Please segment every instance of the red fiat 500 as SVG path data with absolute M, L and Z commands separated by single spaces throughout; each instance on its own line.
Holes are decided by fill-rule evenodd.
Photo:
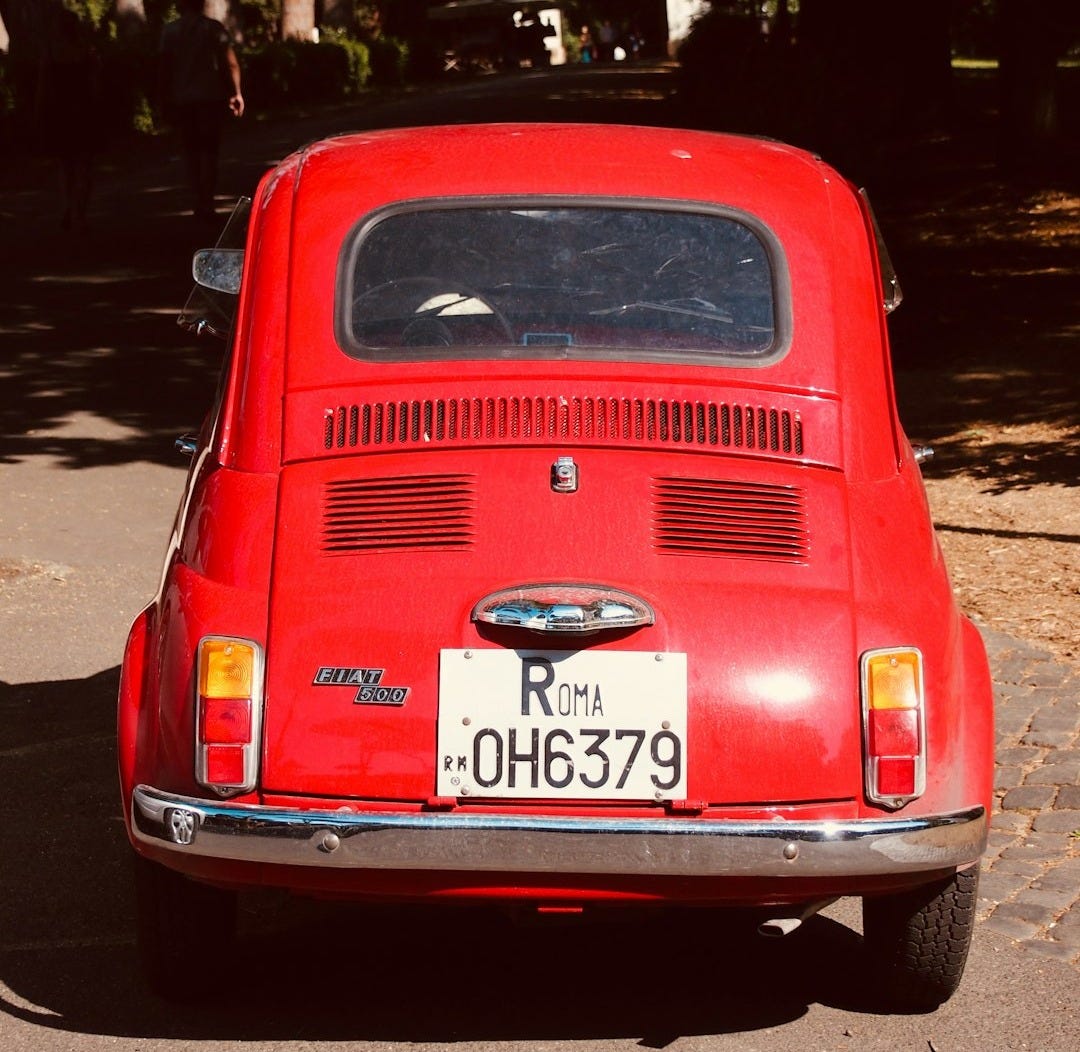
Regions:
M 978 632 L 957 610 L 929 517 L 915 452 L 899 426 L 891 379 L 884 315 L 900 298 L 865 198 L 820 159 L 777 143 L 687 131 L 616 127 L 505 125 L 380 131 L 315 143 L 273 169 L 218 247 L 196 255 L 195 275 L 208 294 L 188 304 L 186 321 L 227 334 L 229 351 L 217 399 L 198 439 L 158 596 L 131 628 L 119 697 L 119 754 L 124 813 L 137 861 L 140 943 L 151 983 L 165 992 L 230 928 L 237 890 L 258 885 L 360 899 L 504 901 L 526 908 L 656 905 L 754 907 L 765 932 L 785 932 L 838 896 L 862 896 L 866 953 L 900 1003 L 933 1006 L 957 987 L 971 937 L 978 863 L 987 836 L 993 751 L 991 685 Z

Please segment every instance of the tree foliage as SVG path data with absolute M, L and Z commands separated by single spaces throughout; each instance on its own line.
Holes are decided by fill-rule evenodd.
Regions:
M 799 140 L 808 127 L 823 145 L 874 139 L 900 126 L 916 128 L 939 122 L 948 114 L 951 79 L 950 54 L 999 57 L 1004 155 L 1049 153 L 1062 128 L 1080 121 L 1062 99 L 1058 59 L 1080 41 L 1080 0 L 905 0 L 888 4 L 881 0 L 714 0 L 681 55 L 688 92 L 700 104 L 702 121 Z M 302 77 L 308 91 L 320 83 L 331 98 L 353 92 L 359 82 L 393 83 L 439 69 L 440 44 L 426 12 L 431 0 L 213 0 L 239 43 L 243 65 L 259 74 L 274 64 L 262 52 L 277 55 L 282 66 L 269 79 L 279 85 L 288 74 Z M 177 12 L 175 0 L 0 0 L 0 15 L 10 36 L 10 54 L 0 57 L 0 105 L 10 127 L 12 113 L 32 93 L 47 11 L 62 3 L 93 27 L 110 79 L 111 105 L 144 115 L 160 27 Z M 565 0 L 561 5 L 569 35 L 607 19 L 623 29 L 635 28 L 645 39 L 645 55 L 661 56 L 667 44 L 664 0 Z M 336 32 L 327 38 L 346 53 L 327 62 L 340 80 L 304 72 L 307 63 L 277 46 L 284 32 L 310 44 L 317 17 Z M 368 57 L 359 66 L 349 40 L 364 45 Z
M 873 154 L 879 142 L 948 126 L 951 116 L 954 53 L 989 54 L 1000 59 L 999 88 L 1003 159 L 1050 157 L 1063 125 L 1060 91 L 1063 78 L 1056 62 L 1080 39 L 1080 1 L 1042 0 L 1035 10 L 1029 0 L 908 0 L 887 6 L 870 0 L 804 0 L 775 7 L 772 28 L 783 6 L 788 11 L 791 33 L 766 33 L 760 5 L 746 0 L 714 0 L 707 14 L 699 20 L 680 55 L 688 94 L 699 108 L 698 119 L 718 127 L 773 135 L 821 150 L 843 163 Z

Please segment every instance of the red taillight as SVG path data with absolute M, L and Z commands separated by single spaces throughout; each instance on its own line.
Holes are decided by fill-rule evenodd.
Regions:
M 206 780 L 215 787 L 230 787 L 242 785 L 245 779 L 244 763 L 245 759 L 243 746 L 229 746 L 211 745 L 206 747 Z
M 204 743 L 241 744 L 251 743 L 251 699 L 223 699 L 200 696 L 200 738 Z
M 258 770 L 258 744 L 261 710 L 262 657 L 259 646 L 246 640 L 209 636 L 200 642 L 197 659 L 196 777 L 199 783 L 224 796 L 249 791 L 255 787 Z
M 913 798 L 916 794 L 916 769 L 917 757 L 876 757 L 876 771 L 877 791 L 879 795 L 895 803 L 896 798 Z
M 869 734 L 869 751 L 872 756 L 913 756 L 919 753 L 919 712 L 915 710 L 871 710 L 868 724 Z
M 867 797 L 873 802 L 892 808 L 900 807 L 921 795 L 925 788 L 925 734 L 922 666 L 920 652 L 913 648 L 897 648 L 869 652 L 863 655 L 861 663 L 861 680 L 866 756 L 865 772 Z

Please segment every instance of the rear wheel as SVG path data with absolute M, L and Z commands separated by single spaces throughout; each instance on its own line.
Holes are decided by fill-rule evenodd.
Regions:
M 135 879 L 138 952 L 145 980 L 154 993 L 171 1001 L 191 1001 L 207 995 L 215 981 L 228 972 L 228 963 L 234 949 L 237 921 L 237 893 L 191 881 L 177 872 L 140 857 L 135 857 Z
M 864 945 L 872 960 L 877 980 L 875 987 L 895 1008 L 915 1011 L 933 1009 L 948 999 L 957 989 L 966 963 L 974 926 L 978 879 L 977 866 L 940 881 L 897 894 L 863 899 Z

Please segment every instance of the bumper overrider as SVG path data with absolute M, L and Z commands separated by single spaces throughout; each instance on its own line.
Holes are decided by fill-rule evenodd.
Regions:
M 137 841 L 180 854 L 266 864 L 346 869 L 429 870 L 484 872 L 575 873 L 701 876 L 796 877 L 866 876 L 950 869 L 976 862 L 985 848 L 989 819 L 983 806 L 934 816 L 836 821 L 741 821 L 688 818 L 596 818 L 436 812 L 413 813 L 325 811 L 239 804 L 178 796 L 141 785 L 134 790 L 131 827 Z

